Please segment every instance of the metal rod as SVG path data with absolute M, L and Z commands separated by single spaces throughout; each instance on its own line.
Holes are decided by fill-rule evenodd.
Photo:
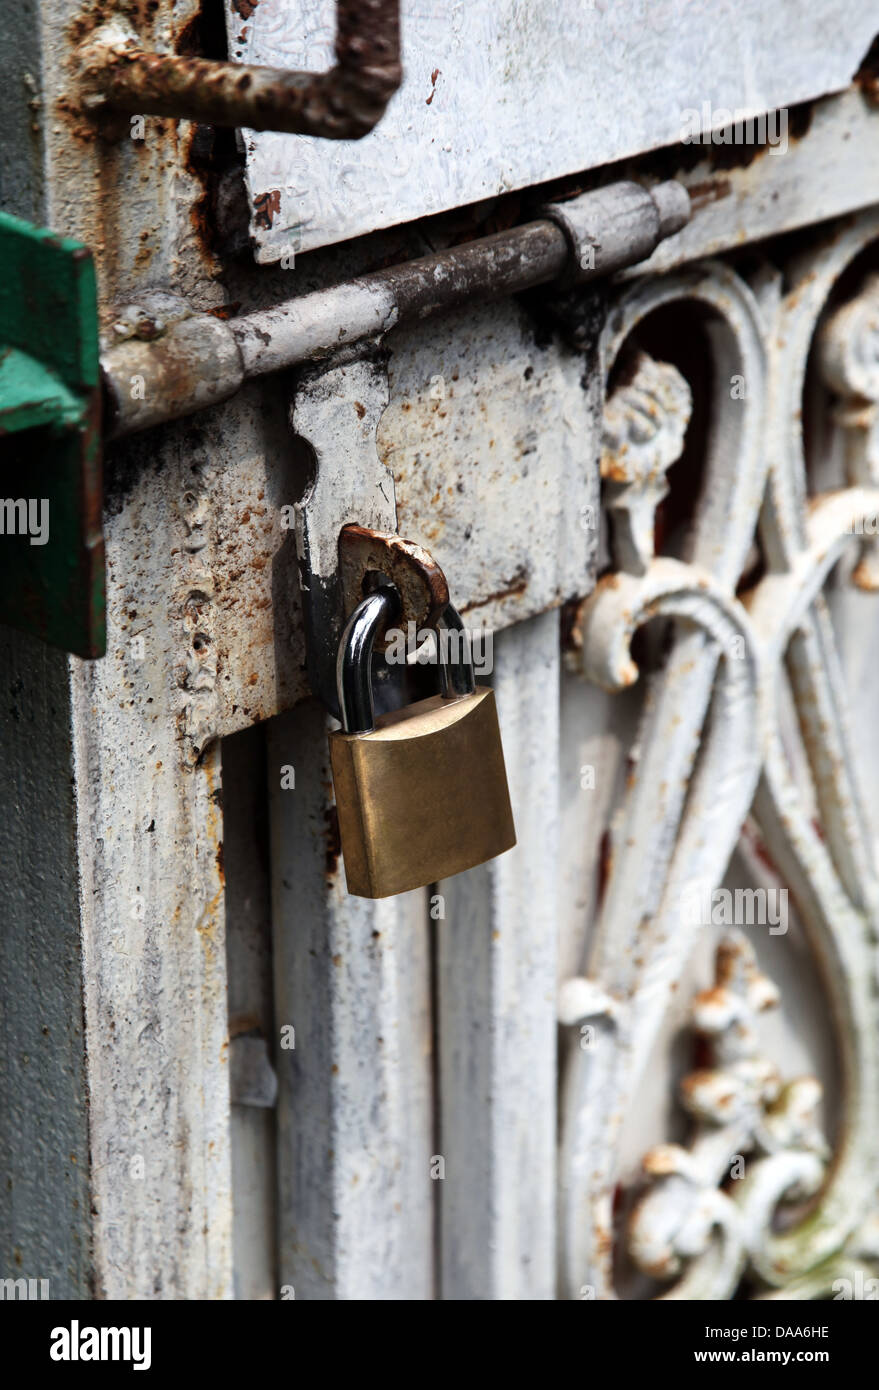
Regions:
M 83 69 L 92 109 L 98 114 L 105 108 L 128 113 L 162 115 L 219 125 L 307 135 L 336 140 L 360 139 L 374 128 L 401 82 L 399 0 L 337 0 L 336 65 L 327 73 L 290 71 L 170 54 L 151 53 L 136 47 L 136 39 L 109 28 L 92 43 Z
M 468 302 L 476 296 L 502 297 L 555 279 L 566 268 L 568 256 L 566 240 L 560 228 L 546 219 L 363 276 L 334 288 L 319 291 L 229 322 L 228 326 L 239 347 L 245 378 L 267 374 L 299 361 L 320 358 L 353 341 L 384 333 L 404 318 L 424 318 Z
M 476 687 L 475 677 L 473 669 L 469 635 L 456 608 L 449 603 L 437 623 L 437 639 L 439 647 L 441 688 L 445 700 L 455 700 L 474 694 Z M 447 659 L 443 659 L 443 629 L 456 635 L 453 641 L 457 647 L 457 659 L 451 659 L 451 654 L 446 652 Z
M 365 339 L 378 339 L 405 319 L 424 318 L 479 298 L 501 297 L 546 283 L 579 284 L 647 258 L 659 242 L 681 228 L 689 220 L 689 197 L 681 184 L 672 181 L 648 189 L 631 182 L 613 184 L 545 208 L 546 216 L 513 229 L 285 301 L 280 305 L 225 322 L 208 315 L 192 315 L 172 323 L 158 336 L 127 339 L 101 357 L 106 400 L 107 437 L 116 437 L 190 413 L 232 395 L 244 380 L 335 355 L 342 348 Z M 142 384 L 135 397 L 129 386 L 134 377 Z
M 337 661 L 337 690 L 343 730 L 347 733 L 356 732 L 368 733 L 374 729 L 374 705 L 372 691 L 372 664 L 374 644 L 380 633 L 399 611 L 399 597 L 393 587 L 387 586 L 368 596 L 357 606 L 346 624 L 340 644 Z

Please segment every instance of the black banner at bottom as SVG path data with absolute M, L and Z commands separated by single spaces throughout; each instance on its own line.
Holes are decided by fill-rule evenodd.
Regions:
M 286 1366 L 290 1375 L 314 1375 L 313 1356 L 327 1358 L 321 1373 L 340 1374 L 342 1348 L 351 1352 L 359 1369 L 391 1373 L 395 1365 L 410 1379 L 423 1355 L 432 1380 L 446 1368 L 449 1376 L 472 1375 L 479 1350 L 492 1357 L 492 1375 L 503 1369 L 503 1350 L 519 1357 L 523 1339 L 546 1332 L 566 1334 L 583 1342 L 557 1344 L 559 1354 L 578 1346 L 584 1373 L 606 1367 L 608 1355 L 624 1370 L 676 1371 L 687 1366 L 711 1376 L 715 1370 L 770 1367 L 782 1370 L 817 1367 L 839 1374 L 871 1357 L 877 1336 L 876 1302 L 867 1299 L 823 1302 L 763 1301 L 718 1303 L 582 1301 L 566 1311 L 558 1308 L 546 1324 L 541 1313 L 533 1325 L 517 1304 L 516 1324 L 507 1325 L 502 1305 L 495 1314 L 485 1303 L 427 1308 L 424 1329 L 433 1340 L 412 1361 L 412 1334 L 421 1331 L 409 1304 L 403 1321 L 392 1305 L 345 1304 L 332 1311 L 317 1302 L 199 1303 L 184 1302 L 74 1303 L 6 1300 L 0 1312 L 7 1353 L 18 1374 L 39 1370 L 48 1380 L 99 1376 L 106 1369 L 118 1374 L 217 1373 L 225 1377 Z M 466 1357 L 458 1335 L 467 1334 Z M 365 1307 L 369 1308 L 369 1322 L 360 1322 Z

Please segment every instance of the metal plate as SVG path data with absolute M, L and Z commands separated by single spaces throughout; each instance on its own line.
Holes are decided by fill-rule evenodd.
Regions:
M 593 587 L 597 550 L 600 378 L 591 352 L 575 353 L 555 338 L 538 339 L 533 321 L 517 304 L 479 305 L 432 322 L 403 326 L 388 336 L 390 401 L 378 429 L 378 453 L 394 474 L 399 530 L 425 545 L 447 576 L 452 599 L 469 627 L 499 629 L 537 614 Z
M 259 262 L 331 243 L 681 141 L 688 111 L 698 111 L 702 125 L 722 127 L 737 108 L 753 114 L 797 103 L 848 86 L 878 27 L 877 14 L 859 0 L 835 0 L 810 9 L 797 0 L 689 0 L 586 0 L 561 12 L 551 0 L 455 0 L 450 5 L 403 0 L 404 83 L 376 130 L 359 142 L 330 143 L 308 137 L 244 131 L 252 233 Z M 332 65 L 334 0 L 226 0 L 230 55 L 238 61 L 316 70 Z

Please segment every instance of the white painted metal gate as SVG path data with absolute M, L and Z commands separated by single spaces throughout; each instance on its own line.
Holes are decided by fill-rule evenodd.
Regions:
M 359 144 L 245 131 L 240 141 L 150 115 L 143 137 L 98 139 L 68 103 L 70 54 L 95 26 L 59 0 L 39 0 L 13 48 L 36 93 L 35 151 L 19 121 L 1 167 L 4 207 L 80 237 L 96 249 L 108 355 L 171 334 L 182 315 L 232 322 L 372 272 L 529 222 L 545 202 L 623 181 L 686 186 L 692 215 L 646 259 L 574 289 L 552 284 L 424 319 L 391 316 L 339 357 L 248 380 L 226 399 L 119 440 L 107 453 L 108 656 L 88 664 L 3 629 L 0 846 L 8 872 L 3 978 L 8 1036 L 6 1167 L 16 1183 L 7 1226 L 21 1268 L 75 1297 L 368 1299 L 813 1298 L 878 1277 L 877 895 L 879 619 L 874 538 L 879 514 L 879 120 L 875 4 L 701 4 L 653 4 L 403 6 L 405 83 L 384 124 Z M 450 881 L 375 903 L 345 893 L 322 707 L 309 695 L 292 511 L 312 486 L 334 517 L 395 528 L 436 555 L 468 624 L 494 632 L 494 683 L 518 835 L 514 851 Z M 306 0 L 229 0 L 225 12 L 233 57 L 299 67 L 332 30 L 333 7 Z M 163 0 L 150 20 L 122 16 L 156 47 L 218 38 L 192 0 Z M 783 141 L 679 143 L 691 107 L 706 132 L 772 110 L 784 113 Z M 379 461 L 393 477 L 393 498 L 374 493 Z M 542 49 L 533 25 L 564 13 Z

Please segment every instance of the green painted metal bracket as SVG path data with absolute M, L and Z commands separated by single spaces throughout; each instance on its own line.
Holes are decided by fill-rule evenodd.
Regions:
M 0 212 L 0 621 L 37 635 L 49 643 L 86 658 L 102 656 L 106 647 L 98 328 L 96 279 L 91 254 L 85 246 Z

